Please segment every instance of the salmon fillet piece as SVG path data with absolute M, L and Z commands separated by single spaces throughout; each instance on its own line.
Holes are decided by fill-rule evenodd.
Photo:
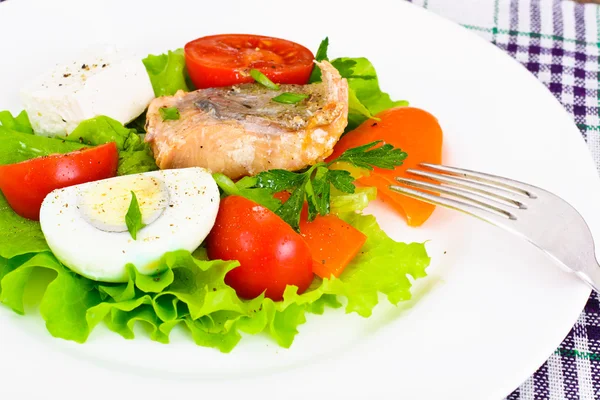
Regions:
M 180 91 L 174 95 L 157 98 L 151 102 L 147 114 L 145 139 L 150 145 L 159 168 L 166 169 L 193 167 L 203 167 L 215 172 L 220 172 L 234 179 L 272 169 L 298 170 L 321 161 L 331 154 L 347 124 L 348 108 L 348 83 L 330 63 L 324 61 L 317 63 L 322 73 L 322 82 L 305 85 L 294 85 L 282 84 L 277 92 L 258 84 L 245 84 L 228 87 L 203 89 L 187 93 Z M 309 98 L 296 104 L 283 104 L 272 101 L 272 98 L 284 92 L 304 94 Z M 180 114 L 179 120 L 163 120 L 158 109 L 176 107 Z

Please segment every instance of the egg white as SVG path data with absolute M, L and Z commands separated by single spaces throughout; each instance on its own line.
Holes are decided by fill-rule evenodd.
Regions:
M 202 168 L 188 168 L 184 169 L 156 171 L 142 174 L 157 178 L 163 181 L 168 191 L 169 203 L 162 214 L 153 222 L 139 231 L 135 241 L 128 232 L 109 232 L 96 228 L 84 218 L 78 205 L 80 199 L 92 185 L 105 184 L 118 185 L 120 177 L 111 178 L 107 180 L 87 183 L 56 190 L 50 193 L 43 202 L 40 213 L 41 227 L 51 250 L 60 261 L 76 273 L 97 281 L 110 282 L 127 282 L 126 265 L 131 263 L 143 274 L 152 274 L 157 272 L 158 262 L 166 252 L 178 250 L 193 251 L 199 247 L 214 225 L 219 206 L 219 190 L 210 173 Z

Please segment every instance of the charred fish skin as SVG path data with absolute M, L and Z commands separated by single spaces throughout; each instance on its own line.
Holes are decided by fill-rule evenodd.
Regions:
M 152 147 L 158 166 L 162 169 L 181 168 L 198 166 L 222 173 L 234 179 L 272 169 L 298 170 L 325 159 L 332 151 L 347 125 L 348 105 L 348 83 L 330 63 L 324 61 L 317 64 L 322 71 L 322 82 L 306 85 L 281 85 L 278 91 L 271 90 L 257 84 L 245 84 L 229 87 L 204 89 L 186 93 L 181 91 L 172 96 L 156 98 L 150 105 L 147 115 L 147 131 L 146 140 Z M 295 104 L 283 104 L 272 101 L 273 97 L 286 92 L 307 95 L 306 99 Z M 180 113 L 180 120 L 163 121 L 158 111 L 161 107 L 177 107 Z
M 208 114 L 212 114 L 213 116 L 217 118 L 221 118 L 221 116 L 217 109 L 217 106 L 209 100 L 203 99 L 198 101 L 194 102 L 194 106 L 195 104 L 199 109 Z

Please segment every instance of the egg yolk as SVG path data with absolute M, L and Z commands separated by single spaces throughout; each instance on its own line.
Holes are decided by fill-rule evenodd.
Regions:
M 169 203 L 168 191 L 163 181 L 154 177 L 133 175 L 131 176 L 123 176 L 118 179 L 96 182 L 86 190 L 81 192 L 78 202 L 78 207 L 82 216 L 86 221 L 99 230 L 111 232 L 127 232 L 126 217 L 132 198 L 132 191 L 136 195 L 144 224 L 149 225 L 160 217 Z

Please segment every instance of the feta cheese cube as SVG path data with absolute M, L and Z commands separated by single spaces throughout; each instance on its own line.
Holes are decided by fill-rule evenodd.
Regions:
M 101 115 L 110 117 L 124 124 L 133 120 L 145 110 L 154 96 L 152 86 L 142 60 L 126 58 L 114 50 L 108 49 L 97 55 L 82 56 L 76 61 L 58 66 L 52 71 L 39 77 L 21 91 L 21 97 L 24 107 L 28 114 L 34 131 L 38 134 L 48 136 L 66 136 L 76 128 L 81 121 Z

